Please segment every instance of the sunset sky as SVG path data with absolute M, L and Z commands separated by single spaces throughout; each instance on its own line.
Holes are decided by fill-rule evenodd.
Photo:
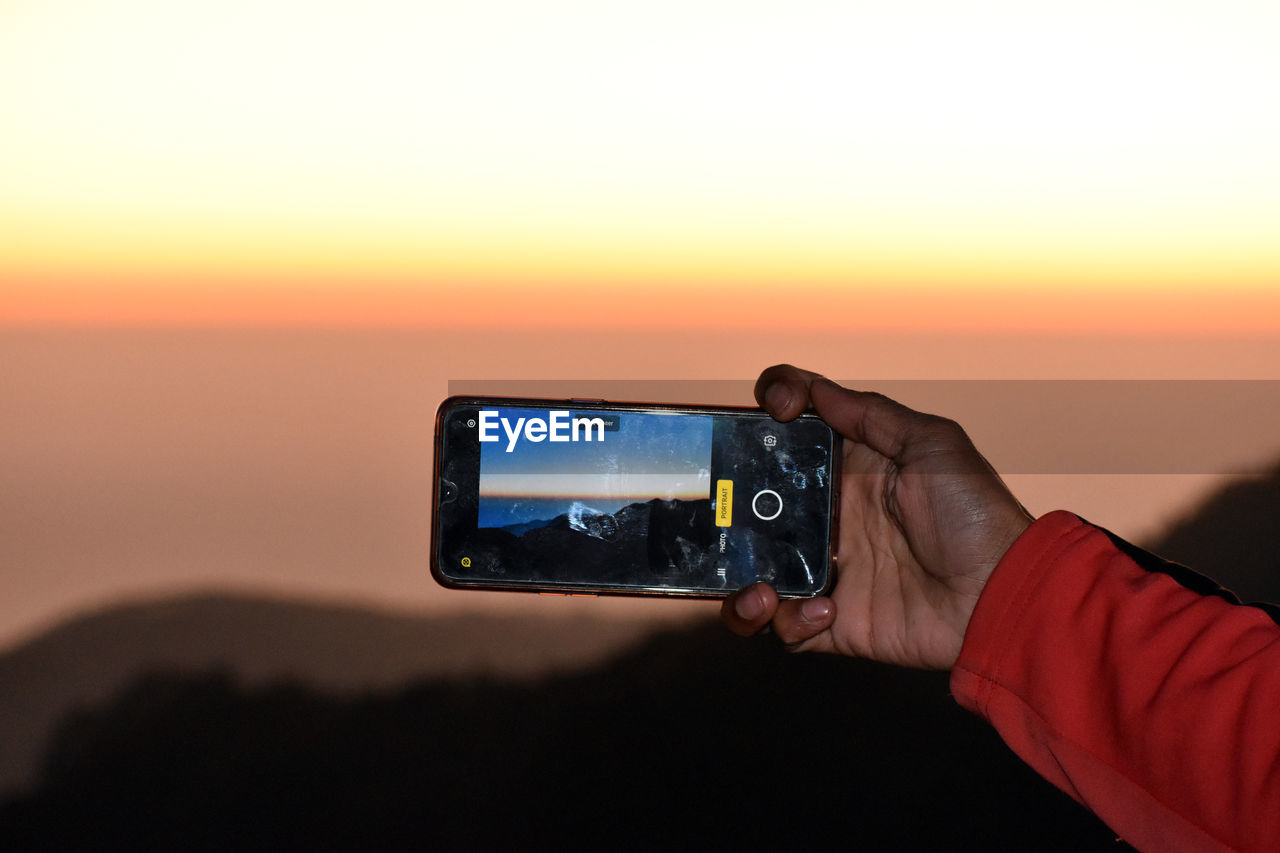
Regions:
M 552 606 L 439 590 L 426 576 L 432 416 L 456 381 L 571 380 L 563 396 L 593 396 L 584 380 L 734 380 L 734 399 L 672 401 L 749 403 L 750 381 L 764 365 L 787 359 L 856 383 L 900 379 L 1280 379 L 1280 5 L 1272 0 L 765 2 L 562 0 L 303 2 L 284 0 L 13 0 L 0 4 L 0 548 L 0 646 L 78 610 L 123 598 L 224 587 L 424 608 Z M 1270 417 L 1257 417 L 1214 464 L 1135 476 L 1114 470 L 1012 471 L 1014 488 L 1034 512 L 1070 507 L 1129 536 L 1158 529 L 1244 463 L 1258 465 L 1280 452 Z M 912 404 L 961 415 L 997 463 L 1014 457 L 1048 416 L 1008 422 L 999 406 L 944 385 Z M 1160 448 L 1221 443 L 1216 410 L 1189 399 L 1197 424 L 1165 423 Z M 1123 427 L 1101 417 L 1078 432 L 1085 460 Z
M 1157 2 L 797 3 L 652 2 L 302 3 L 285 0 L 20 0 L 0 9 L 0 236 L 0 322 L 612 324 L 627 328 L 718 323 L 874 327 L 1276 331 L 1280 325 L 1280 112 L 1273 108 L 1280 75 L 1280 5 L 1252 0 Z

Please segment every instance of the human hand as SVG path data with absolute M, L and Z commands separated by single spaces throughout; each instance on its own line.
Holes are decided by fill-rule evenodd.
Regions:
M 992 570 L 1032 520 L 956 422 L 916 412 L 883 396 L 846 389 L 816 374 L 784 364 L 765 369 L 754 387 L 757 400 L 776 420 L 789 422 L 810 407 L 844 438 L 836 583 L 829 597 L 780 601 L 773 588 L 760 582 L 726 598 L 721 616 L 735 633 L 751 635 L 771 623 L 779 638 L 791 649 L 827 651 L 920 668 L 949 669 L 956 661 L 973 608 Z

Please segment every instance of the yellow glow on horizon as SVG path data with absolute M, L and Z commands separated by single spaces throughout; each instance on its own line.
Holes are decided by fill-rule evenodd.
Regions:
M 995 325 L 1037 314 L 1032 297 L 1137 300 L 1163 294 L 1200 294 L 1175 312 L 1187 322 L 1224 292 L 1215 321 L 1279 329 L 1280 245 L 1280 111 L 1273 108 L 1280 69 L 1280 5 L 1250 0 L 1084 2 L 1053 10 L 1005 0 L 959 5 L 932 0 L 886 4 L 663 2 L 603 5 L 579 0 L 335 4 L 272 0 L 47 0 L 8 4 L 0 14 L 0 110 L 5 126 L 0 174 L 0 321 L 262 320 L 397 316 L 407 305 L 418 320 L 463 314 L 454 290 L 465 285 L 480 302 L 536 287 L 622 307 L 640 293 L 764 294 L 790 288 L 848 305 L 910 305 L 911 293 L 998 307 L 1002 294 L 1027 305 Z M 767 299 L 757 298 L 757 322 L 772 317 Z M 316 296 L 329 315 L 303 304 Z

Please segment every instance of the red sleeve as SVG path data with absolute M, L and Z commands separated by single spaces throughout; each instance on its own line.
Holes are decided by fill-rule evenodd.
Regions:
M 1015 543 L 994 572 L 975 609 L 950 684 L 959 703 L 990 721 L 1010 747 L 1039 773 L 1086 806 L 1129 843 L 1142 850 L 1280 850 L 1280 626 L 1269 609 L 1233 603 L 1233 599 L 1187 588 L 1189 571 L 1154 559 L 1066 512 L 1054 512 L 1040 519 Z

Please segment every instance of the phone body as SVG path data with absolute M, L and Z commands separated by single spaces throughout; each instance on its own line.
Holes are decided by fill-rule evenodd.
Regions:
M 759 580 L 772 583 L 785 598 L 823 594 L 834 580 L 841 439 L 819 418 L 810 414 L 783 424 L 756 408 L 487 397 L 451 397 L 441 404 L 436 419 L 431 560 L 432 575 L 445 587 L 558 593 L 720 597 Z

